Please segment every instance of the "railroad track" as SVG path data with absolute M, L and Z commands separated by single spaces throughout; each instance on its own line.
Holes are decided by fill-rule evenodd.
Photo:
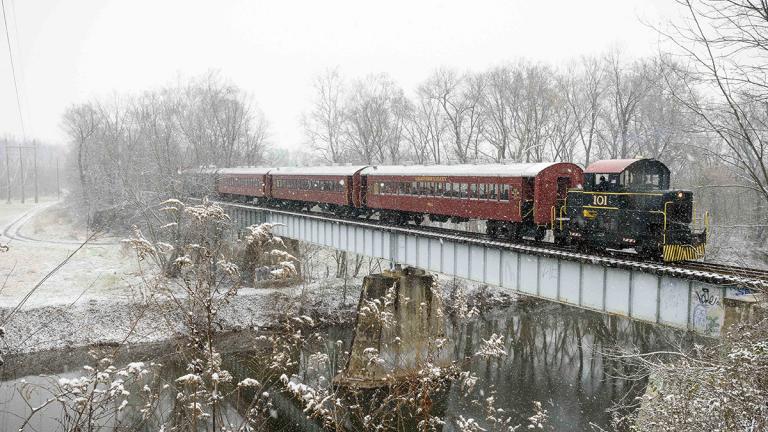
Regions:
M 210 201 L 218 204 L 254 210 L 262 210 L 276 213 L 335 221 L 366 227 L 376 228 L 394 232 L 403 232 L 428 237 L 449 239 L 455 241 L 502 248 L 525 253 L 550 256 L 563 259 L 595 263 L 607 266 L 659 273 L 717 284 L 729 284 L 761 290 L 768 290 L 768 271 L 764 270 L 737 267 L 713 263 L 689 261 L 670 263 L 640 260 L 636 254 L 631 252 L 610 250 L 603 252 L 592 251 L 587 253 L 579 251 L 572 247 L 564 247 L 530 240 L 510 241 L 489 237 L 485 234 L 424 225 L 394 226 L 375 219 L 363 219 L 305 210 L 298 211 L 223 201 Z M 190 201 L 200 201 L 198 198 Z
M 16 241 L 28 243 L 63 245 L 69 245 L 71 246 L 83 244 L 83 241 L 75 240 L 40 239 L 27 236 L 22 233 L 21 230 L 25 224 L 29 222 L 36 214 L 55 204 L 55 203 L 34 207 L 26 211 L 4 227 L 0 238 L 5 238 L 9 240 L 9 243 Z M 90 241 L 88 245 L 96 246 L 111 245 L 119 243 L 114 241 Z
M 728 274 L 736 276 L 745 276 L 766 281 L 768 281 L 768 270 L 760 269 L 756 269 L 727 265 L 717 263 L 693 261 L 684 261 L 676 264 L 678 266 L 694 270 L 700 270 L 717 272 L 723 274 Z

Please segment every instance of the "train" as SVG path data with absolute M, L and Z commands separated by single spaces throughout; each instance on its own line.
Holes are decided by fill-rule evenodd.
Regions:
M 250 203 L 285 210 L 327 212 L 341 217 L 377 219 L 387 224 L 400 226 L 421 225 L 426 220 L 434 222 L 455 222 L 482 221 L 490 238 L 515 242 L 526 240 L 542 243 L 545 239 L 561 246 L 571 246 L 583 251 L 632 251 L 644 259 L 669 262 L 704 258 L 706 244 L 708 216 L 697 220 L 692 191 L 670 189 L 670 170 L 660 161 L 653 159 L 613 159 L 594 162 L 585 169 L 576 164 L 567 162 L 443 165 L 279 167 L 205 168 L 184 171 L 185 183 L 195 185 L 188 190 L 191 195 L 214 194 L 224 200 Z

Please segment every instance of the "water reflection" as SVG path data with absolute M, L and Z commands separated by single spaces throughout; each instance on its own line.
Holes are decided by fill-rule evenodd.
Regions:
M 647 352 L 678 343 L 685 338 L 684 334 L 668 329 L 546 302 L 522 302 L 508 309 L 494 311 L 467 323 L 453 323 L 450 327 L 455 344 L 455 360 L 469 359 L 468 368 L 478 376 L 478 388 L 487 394 L 495 391 L 496 406 L 512 414 L 515 424 L 525 422 L 532 412 L 533 401 L 540 401 L 549 413 L 551 425 L 557 430 L 590 430 L 590 422 L 606 428 L 610 425 L 609 409 L 614 402 L 643 390 L 644 382 L 628 382 L 621 377 L 634 372 L 621 362 L 607 358 L 602 355 L 617 346 Z M 482 408 L 455 389 L 451 394 L 447 410 L 450 416 L 472 417 L 479 421 L 484 417 Z M 485 360 L 472 355 L 478 351 L 480 342 L 495 333 L 504 336 L 508 355 L 498 360 Z
M 549 413 L 550 424 L 556 431 L 589 430 L 591 423 L 610 430 L 610 415 L 607 410 L 617 401 L 642 391 L 643 383 L 632 383 L 619 378 L 632 371 L 620 362 L 605 358 L 602 353 L 617 345 L 645 352 L 662 349 L 685 342 L 687 335 L 677 331 L 546 302 L 524 301 L 506 308 L 495 310 L 463 322 L 446 318 L 446 334 L 452 341 L 453 359 L 479 378 L 475 389 L 468 398 L 458 386 L 453 386 L 443 400 L 435 402 L 447 421 L 444 431 L 456 430 L 452 420 L 460 416 L 474 418 L 485 427 L 483 407 L 474 401 L 494 395 L 496 408 L 500 408 L 513 417 L 513 424 L 524 423 L 531 414 L 533 401 L 540 401 Z M 81 366 L 93 362 L 84 349 L 65 353 L 48 353 L 12 358 L 3 366 L 0 387 L 0 425 L 3 430 L 16 430 L 30 408 L 50 397 L 45 390 L 49 379 L 38 374 L 55 374 L 73 377 L 79 374 Z M 351 325 L 323 330 L 323 336 L 294 353 L 295 365 L 292 372 L 310 384 L 320 376 L 332 377 L 344 367 L 343 351 L 348 350 L 352 335 Z M 251 333 L 226 335 L 221 341 L 220 350 L 225 353 L 225 366 L 234 376 L 234 383 L 248 376 L 270 383 L 276 379 L 265 366 L 267 359 Z M 156 374 L 147 378 L 155 389 L 172 382 L 186 372 L 187 359 L 172 344 L 128 348 L 120 352 L 116 363 L 141 360 L 154 360 L 163 364 Z M 314 422 L 305 419 L 300 407 L 288 396 L 272 391 L 274 408 L 270 429 L 303 431 L 320 429 Z M 507 355 L 497 360 L 484 360 L 475 355 L 483 341 L 495 333 L 503 336 Z M 140 399 L 131 397 L 130 404 L 118 417 L 106 420 L 104 424 L 135 424 L 141 405 Z M 237 400 L 228 400 L 225 409 L 226 418 L 237 425 L 248 406 L 249 395 L 243 395 Z M 31 424 L 37 430 L 57 430 L 57 409 L 53 406 Z M 330 370 L 317 370 L 310 358 L 316 352 L 327 353 Z M 178 412 L 174 398 L 167 396 L 161 402 L 161 410 L 171 415 Z M 22 393 L 29 398 L 29 406 L 21 397 Z

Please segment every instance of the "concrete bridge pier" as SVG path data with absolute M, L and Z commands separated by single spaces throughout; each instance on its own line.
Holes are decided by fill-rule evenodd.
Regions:
M 359 302 L 357 319 L 348 362 L 344 371 L 335 378 L 338 383 L 365 388 L 384 386 L 396 380 L 406 378 L 414 374 L 428 362 L 438 365 L 450 364 L 449 350 L 442 348 L 437 341 L 444 336 L 443 309 L 439 294 L 433 290 L 436 278 L 421 269 L 397 266 L 393 269 L 365 277 Z

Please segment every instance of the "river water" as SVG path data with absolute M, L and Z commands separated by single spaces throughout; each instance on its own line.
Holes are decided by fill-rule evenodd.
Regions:
M 620 378 L 633 372 L 624 364 L 603 354 L 617 347 L 646 353 L 688 343 L 690 335 L 670 329 L 542 301 L 525 300 L 503 308 L 491 310 L 461 323 L 446 317 L 446 332 L 452 340 L 452 358 L 461 364 L 462 369 L 474 373 L 478 379 L 475 392 L 481 399 L 493 395 L 496 406 L 513 419 L 512 424 L 526 424 L 532 414 L 534 401 L 539 401 L 548 413 L 548 429 L 559 431 L 601 430 L 594 427 L 611 430 L 611 408 L 618 402 L 630 400 L 644 391 L 645 381 L 630 381 Z M 38 406 L 50 396 L 53 384 L 60 377 L 73 378 L 82 374 L 82 365 L 94 363 L 86 349 L 42 353 L 8 358 L 0 370 L 0 430 L 17 430 L 32 407 Z M 170 343 L 123 348 L 119 352 L 116 363 L 132 361 L 154 361 L 164 364 L 151 379 L 171 384 L 177 377 L 186 374 L 186 362 L 179 346 Z M 251 349 L 254 335 L 247 332 L 223 336 L 220 345 L 225 355 L 225 368 L 231 371 L 236 382 L 247 376 L 264 380 L 263 362 L 259 362 Z M 310 379 L 309 355 L 320 350 L 330 355 L 331 376 L 343 366 L 334 362 L 343 350 L 348 350 L 352 337 L 352 325 L 323 329 L 324 342 L 307 346 L 298 356 L 295 374 Z M 439 415 L 446 420 L 444 431 L 456 431 L 455 420 L 460 417 L 475 419 L 486 427 L 483 407 L 456 386 L 451 386 L 435 405 Z M 270 429 L 289 431 L 320 430 L 315 423 L 303 419 L 299 406 L 290 397 L 273 392 L 276 408 Z M 27 429 L 42 431 L 60 429 L 57 419 L 62 413 L 55 403 L 33 417 Z M 483 340 L 493 334 L 502 335 L 507 355 L 497 359 L 485 360 L 476 355 Z M 137 416 L 141 402 L 131 395 L 128 406 L 119 414 L 124 417 Z M 126 419 L 106 418 L 103 425 L 110 427 Z M 228 415 L 238 417 L 237 407 L 230 405 Z M 171 412 L 174 400 L 161 401 Z M 342 341 L 342 347 L 333 341 Z

